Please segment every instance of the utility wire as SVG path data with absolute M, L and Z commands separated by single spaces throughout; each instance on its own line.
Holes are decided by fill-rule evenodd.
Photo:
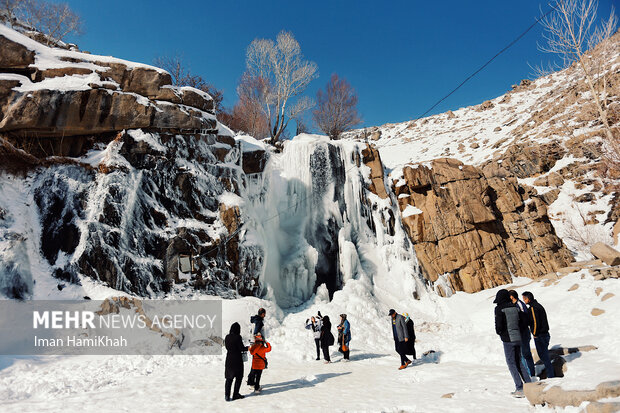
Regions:
M 423 113 L 415 119 L 421 119 L 441 103 L 448 98 L 479 73 L 485 68 L 494 60 L 514 45 L 538 24 L 538 23 L 557 9 L 551 4 L 549 9 L 545 14 L 540 17 L 525 30 L 521 33 L 507 45 L 498 52 L 464 80 L 456 87 L 446 95 L 436 102 Z M 262 221 L 263 224 L 277 218 L 282 214 L 298 206 L 309 198 L 310 194 L 307 193 L 302 199 L 282 210 L 277 211 L 276 214 Z M 212 248 L 205 252 L 198 255 L 197 257 L 205 256 L 210 254 L 215 251 L 221 246 L 225 245 L 237 235 L 242 229 L 244 225 L 240 225 L 225 241 L 217 244 Z M 383 147 L 397 136 L 395 135 L 384 142 L 380 145 Z M 353 169 L 358 165 L 354 165 L 345 171 L 345 174 Z M 327 183 L 333 183 L 333 179 Z
M 494 60 L 515 44 L 530 31 L 542 20 L 554 11 L 556 10 L 554 6 L 550 6 L 550 9 L 544 15 L 539 18 L 523 32 L 520 34 L 506 46 L 498 52 L 491 58 L 459 84 L 459 85 L 435 103 L 427 110 L 423 113 L 417 119 L 423 118 L 426 115 L 442 102 L 453 94 L 480 72 L 485 68 Z

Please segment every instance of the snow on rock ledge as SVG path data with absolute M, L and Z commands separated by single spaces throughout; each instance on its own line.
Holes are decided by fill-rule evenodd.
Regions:
M 161 69 L 109 57 L 93 55 L 46 47 L 3 25 L 0 25 L 0 45 L 2 49 L 0 60 L 0 132 L 8 132 L 21 136 L 41 136 L 62 137 L 110 132 L 134 128 L 148 128 L 186 130 L 214 130 L 217 126 L 214 114 L 213 99 L 208 94 L 193 88 L 171 86 L 171 76 Z

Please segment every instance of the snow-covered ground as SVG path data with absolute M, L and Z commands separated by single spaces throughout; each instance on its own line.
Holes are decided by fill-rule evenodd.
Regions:
M 224 324 L 226 332 L 231 322 L 240 321 L 247 342 L 250 316 L 260 306 L 267 307 L 267 335 L 274 348 L 269 357 L 269 368 L 263 375 L 264 393 L 234 402 L 225 403 L 223 393 L 223 356 L 100 356 L 0 358 L 0 410 L 4 412 L 96 411 L 113 409 L 117 411 L 270 411 L 468 412 L 482 409 L 493 412 L 528 411 L 552 411 L 545 407 L 531 407 L 525 399 L 515 399 L 510 396 L 513 385 L 503 358 L 502 345 L 493 328 L 493 299 L 497 289 L 483 291 L 475 294 L 457 293 L 446 299 L 427 293 L 421 299 L 396 302 L 378 299 L 373 286 L 362 280 L 350 280 L 330 303 L 323 288 L 303 306 L 283 312 L 273 302 L 252 298 L 224 301 Z M 564 346 L 595 345 L 598 350 L 567 356 L 567 376 L 550 381 L 569 389 L 588 389 L 603 381 L 620 379 L 620 336 L 614 333 L 620 329 L 620 284 L 615 280 L 597 281 L 582 272 L 568 275 L 551 286 L 525 279 L 516 279 L 514 285 L 519 292 L 530 290 L 547 309 L 551 328 L 551 344 Z M 303 328 L 304 320 L 318 310 L 329 316 L 336 325 L 339 313 L 346 312 L 352 324 L 351 361 L 346 364 L 332 346 L 333 363 L 328 365 L 314 360 L 314 344 L 309 331 Z M 412 314 L 416 323 L 418 355 L 433 349 L 435 353 L 422 357 L 404 371 L 397 370 L 400 361 L 394 351 L 387 311 L 390 307 Z M 605 310 L 601 316 L 591 316 L 594 307 Z M 601 300 L 608 293 L 616 294 L 611 299 Z M 252 392 L 243 384 L 242 395 Z M 453 392 L 451 399 L 441 397 Z M 575 283 L 580 287 L 569 292 Z M 566 408 L 575 413 L 579 408 Z

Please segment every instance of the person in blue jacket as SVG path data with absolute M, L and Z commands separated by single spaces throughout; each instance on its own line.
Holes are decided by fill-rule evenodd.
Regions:
M 255 336 L 260 333 L 263 338 L 265 338 L 266 337 L 264 329 L 264 319 L 266 315 L 266 311 L 263 307 L 258 310 L 258 313 L 250 318 L 250 322 L 254 325 L 254 329 L 252 331 L 252 335 Z
M 351 335 L 350 324 L 348 320 L 346 314 L 340 314 L 341 322 L 337 327 L 339 334 L 339 351 L 343 353 L 344 360 L 347 361 L 349 360 L 349 352 L 350 354 L 349 344 L 351 340 Z

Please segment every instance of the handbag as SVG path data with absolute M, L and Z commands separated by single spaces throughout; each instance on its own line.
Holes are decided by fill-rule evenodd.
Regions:
M 268 367 L 268 362 L 266 358 L 264 358 L 257 354 L 254 354 L 258 357 L 263 360 L 265 365 L 264 369 L 267 369 Z

